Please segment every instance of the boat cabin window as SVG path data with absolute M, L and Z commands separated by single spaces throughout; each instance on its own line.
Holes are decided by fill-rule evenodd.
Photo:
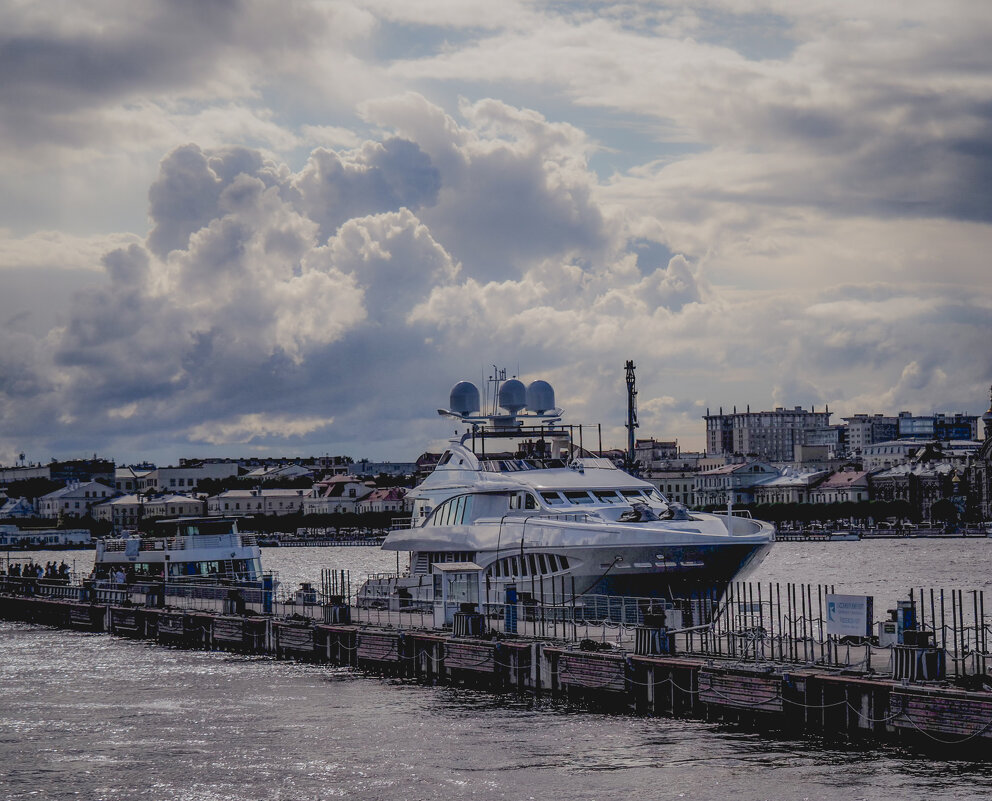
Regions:
M 563 493 L 568 502 L 574 504 L 593 504 L 593 499 L 588 492 L 582 491 L 567 491 Z
M 530 493 L 523 492 L 510 495 L 510 509 L 538 509 L 538 504 L 536 498 Z
M 566 502 L 559 493 L 545 491 L 540 493 L 545 503 L 551 506 L 564 505 Z
M 634 501 L 643 501 L 645 497 L 641 490 L 632 490 L 624 489 L 619 491 L 627 500 Z
M 496 578 L 509 579 L 531 576 L 535 577 L 552 575 L 568 570 L 568 559 L 564 556 L 539 553 L 520 556 L 511 556 L 505 557 L 493 563 L 487 570 L 488 574 Z
M 440 526 L 462 525 L 471 519 L 472 495 L 459 495 L 444 502 L 434 511 L 431 521 L 431 525 Z
M 449 451 L 445 451 L 440 458 L 437 464 L 438 467 L 442 466 L 446 464 L 450 461 L 452 457 L 452 453 Z
M 596 499 L 603 503 L 613 504 L 622 502 L 622 500 L 616 491 L 594 491 L 593 493 Z

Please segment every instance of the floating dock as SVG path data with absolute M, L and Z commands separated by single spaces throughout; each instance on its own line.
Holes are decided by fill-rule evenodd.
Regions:
M 655 648 L 657 639 L 641 636 L 636 651 L 621 651 L 592 642 L 570 643 L 537 637 L 494 635 L 490 638 L 466 633 L 479 627 L 455 624 L 454 631 L 351 624 L 351 608 L 343 604 L 323 606 L 323 621 L 115 604 L 5 593 L 0 593 L 0 619 L 158 642 L 168 646 L 229 651 L 351 667 L 361 671 L 432 683 L 462 684 L 486 690 L 546 694 L 613 711 L 726 721 L 788 737 L 809 735 L 865 741 L 910 743 L 925 750 L 986 758 L 992 738 L 992 692 L 916 679 L 927 674 L 919 650 L 901 646 L 907 666 L 901 680 L 817 666 L 746 662 L 736 659 L 636 652 Z

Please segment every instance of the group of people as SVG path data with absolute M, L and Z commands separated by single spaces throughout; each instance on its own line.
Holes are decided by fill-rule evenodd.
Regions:
M 70 569 L 63 560 L 60 565 L 53 561 L 48 562 L 43 566 L 30 560 L 26 564 L 7 562 L 7 576 L 27 578 L 61 580 L 68 581 L 70 577 Z
M 135 579 L 135 574 L 133 566 L 127 564 L 126 571 L 124 566 L 118 565 L 119 566 L 99 567 L 94 569 L 90 576 L 91 579 L 108 582 L 117 585 L 124 585 L 133 583 Z

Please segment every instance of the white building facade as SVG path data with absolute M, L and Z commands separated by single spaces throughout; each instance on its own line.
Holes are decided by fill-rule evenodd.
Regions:
M 47 494 L 38 499 L 37 504 L 38 514 L 43 517 L 56 517 L 60 514 L 69 517 L 79 517 L 86 516 L 94 505 L 116 496 L 115 490 L 99 482 L 91 481 L 70 484 L 65 487 Z
M 214 516 L 276 515 L 286 515 L 302 512 L 309 491 L 301 489 L 246 489 L 242 490 L 229 490 L 207 499 L 207 515 Z

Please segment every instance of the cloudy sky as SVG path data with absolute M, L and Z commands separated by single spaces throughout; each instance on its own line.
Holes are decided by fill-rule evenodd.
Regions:
M 838 414 L 985 410 L 992 368 L 992 4 L 967 0 L 875 2 L 844 0 L 702 0 L 693 3 L 430 0 L 292 2 L 91 0 L 87 2 L 0 3 L 0 463 L 99 454 L 125 461 L 204 455 L 347 453 L 355 457 L 412 459 L 452 429 L 435 415 L 457 379 L 482 380 L 494 364 L 553 384 L 570 422 L 602 423 L 609 445 L 623 442 L 624 360 L 636 362 L 642 436 L 677 437 L 686 450 L 702 447 L 706 407 L 828 406 Z

